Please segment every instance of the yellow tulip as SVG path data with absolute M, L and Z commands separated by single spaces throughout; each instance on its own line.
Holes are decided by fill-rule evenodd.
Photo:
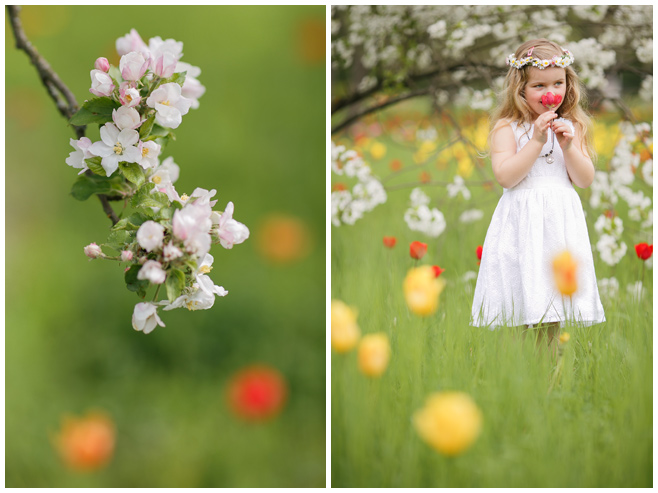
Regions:
M 462 453 L 474 443 L 481 431 L 483 418 L 480 410 L 470 396 L 461 392 L 438 392 L 429 396 L 425 402 L 425 406 L 416 412 L 413 417 L 413 424 L 420 437 L 433 448 L 444 455 L 453 456 Z
M 331 340 L 332 346 L 337 352 L 344 353 L 354 348 L 358 341 L 360 336 L 360 330 L 356 322 L 357 313 L 340 300 L 332 300 L 331 305 Z
M 370 153 L 375 160 L 379 160 L 379 159 L 383 158 L 386 153 L 386 146 L 383 144 L 379 142 L 373 142 L 373 143 L 370 148 Z
M 409 270 L 403 284 L 404 295 L 408 306 L 411 311 L 417 315 L 424 316 L 431 315 L 438 309 L 439 303 L 439 297 L 445 285 L 445 281 L 441 278 L 437 278 L 433 268 L 427 265 L 423 265 Z
M 555 280 L 558 289 L 563 295 L 570 296 L 576 291 L 577 287 L 576 270 L 577 264 L 568 251 L 566 251 L 554 258 L 553 265 Z
M 570 339 L 570 334 L 566 332 L 562 333 L 561 333 L 559 337 L 559 342 L 562 344 L 567 343 Z
M 378 333 L 374 334 L 369 334 L 364 336 L 359 344 L 358 355 L 359 369 L 367 376 L 377 377 L 383 374 L 388 365 L 390 357 L 390 346 L 388 336 L 383 333 Z

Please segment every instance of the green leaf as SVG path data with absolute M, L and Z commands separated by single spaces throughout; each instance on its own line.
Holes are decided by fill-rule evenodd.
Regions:
M 155 113 L 150 117 L 143 123 L 142 124 L 139 129 L 139 135 L 141 140 L 143 140 L 147 137 L 148 137 L 152 130 L 154 125 L 155 117 Z
M 142 266 L 141 265 L 133 264 L 128 271 L 127 270 L 124 277 L 128 290 L 135 292 L 142 298 L 144 298 L 146 294 L 146 291 L 150 283 L 146 280 L 141 280 L 137 279 L 138 273 Z
M 78 178 L 74 183 L 71 190 L 71 195 L 77 200 L 84 201 L 94 194 L 103 194 L 109 192 L 111 188 L 110 180 L 95 176 L 90 176 L 83 174 L 78 177 Z
M 162 80 L 159 86 L 166 83 L 170 83 L 173 82 L 178 84 L 182 87 L 185 81 L 186 77 L 186 71 L 182 71 L 184 72 L 175 73 L 170 77 Z
M 105 169 L 101 166 L 102 158 L 100 157 L 95 157 L 84 160 L 89 168 L 94 174 L 106 177 L 106 173 Z
M 166 280 L 166 288 L 168 300 L 172 302 L 181 295 L 185 285 L 185 277 L 184 273 L 180 270 L 171 268 L 169 272 L 168 276 Z
M 149 182 L 143 184 L 132 197 L 131 202 L 131 207 L 142 209 L 146 212 L 152 215 L 153 213 L 150 207 L 154 207 L 161 208 L 169 206 L 169 200 L 166 194 L 159 192 L 152 193 L 155 184 Z
M 112 230 L 104 246 L 107 246 L 119 252 L 125 249 L 127 245 L 131 244 L 135 239 L 136 234 L 134 231 L 120 230 Z
M 115 109 L 120 107 L 120 104 L 109 97 L 100 97 L 91 99 L 83 103 L 82 107 L 73 115 L 69 121 L 72 125 L 81 126 L 93 123 L 103 124 L 112 121 L 112 111 Z
M 139 164 L 135 163 L 119 162 L 119 168 L 127 180 L 133 183 L 138 186 L 144 183 L 145 179 L 144 170 Z
M 118 223 L 113 226 L 113 230 L 129 230 L 133 231 L 138 230 L 141 225 L 149 219 L 146 215 L 139 213 L 134 213 L 129 216 L 125 218 L 120 219 Z

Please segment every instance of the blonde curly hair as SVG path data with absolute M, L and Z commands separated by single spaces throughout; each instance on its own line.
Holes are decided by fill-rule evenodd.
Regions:
M 504 89 L 499 95 L 499 104 L 490 117 L 491 131 L 489 137 L 490 145 L 492 135 L 497 123 L 502 120 L 512 122 L 532 123 L 532 111 L 524 96 L 525 87 L 529 79 L 530 70 L 540 70 L 537 68 L 527 65 L 519 69 L 510 67 L 505 78 Z M 564 67 L 566 78 L 566 93 L 562 103 L 557 111 L 560 117 L 571 120 L 582 139 L 583 148 L 594 162 L 596 156 L 595 151 L 591 143 L 592 121 L 589 115 L 583 107 L 586 103 L 586 94 L 585 89 L 578 76 L 571 66 Z M 532 56 L 541 59 L 550 59 L 554 57 L 563 55 L 564 51 L 559 45 L 547 39 L 542 38 L 527 41 L 518 47 L 515 53 L 517 59 L 524 57 L 533 46 Z

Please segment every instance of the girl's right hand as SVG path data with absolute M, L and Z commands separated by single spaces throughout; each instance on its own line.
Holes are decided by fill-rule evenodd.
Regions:
M 558 115 L 553 111 L 548 111 L 539 115 L 539 116 L 534 123 L 534 129 L 532 138 L 537 141 L 543 145 L 546 143 L 548 136 L 548 129 L 551 125 L 551 123 Z

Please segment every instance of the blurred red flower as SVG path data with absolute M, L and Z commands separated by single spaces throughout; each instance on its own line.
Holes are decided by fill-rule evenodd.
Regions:
M 62 421 L 61 431 L 54 438 L 54 444 L 62 459 L 69 468 L 80 471 L 88 471 L 100 469 L 108 463 L 112 457 L 115 445 L 115 429 L 113 421 L 107 416 L 100 412 L 89 412 L 85 417 L 77 417 L 65 416 Z
M 431 267 L 434 271 L 435 276 L 438 278 L 441 274 L 441 273 L 445 271 L 445 269 L 442 269 L 440 266 L 436 265 L 435 265 Z
M 395 246 L 397 241 L 396 237 L 392 236 L 384 236 L 383 239 L 383 244 L 388 248 L 392 248 Z
M 645 260 L 649 259 L 652 255 L 653 249 L 653 245 L 649 245 L 646 243 L 640 243 L 635 245 L 636 253 L 639 259 Z
M 288 393 L 287 385 L 281 373 L 275 369 L 264 365 L 252 365 L 241 370 L 234 375 L 229 382 L 227 389 L 228 405 L 235 415 L 247 421 L 264 421 L 279 414 L 285 403 Z
M 420 179 L 421 183 L 429 183 L 431 180 L 431 175 L 426 171 L 422 171 L 419 176 L 419 181 Z
M 427 244 L 417 241 L 415 241 L 410 244 L 410 256 L 415 259 L 419 260 L 426 254 L 427 250 Z
M 343 191 L 347 190 L 347 186 L 343 183 L 340 182 L 336 183 L 332 186 L 332 191 Z
M 480 244 L 476 249 L 476 255 L 478 259 L 478 265 L 479 265 L 481 260 L 483 251 L 483 248 Z

